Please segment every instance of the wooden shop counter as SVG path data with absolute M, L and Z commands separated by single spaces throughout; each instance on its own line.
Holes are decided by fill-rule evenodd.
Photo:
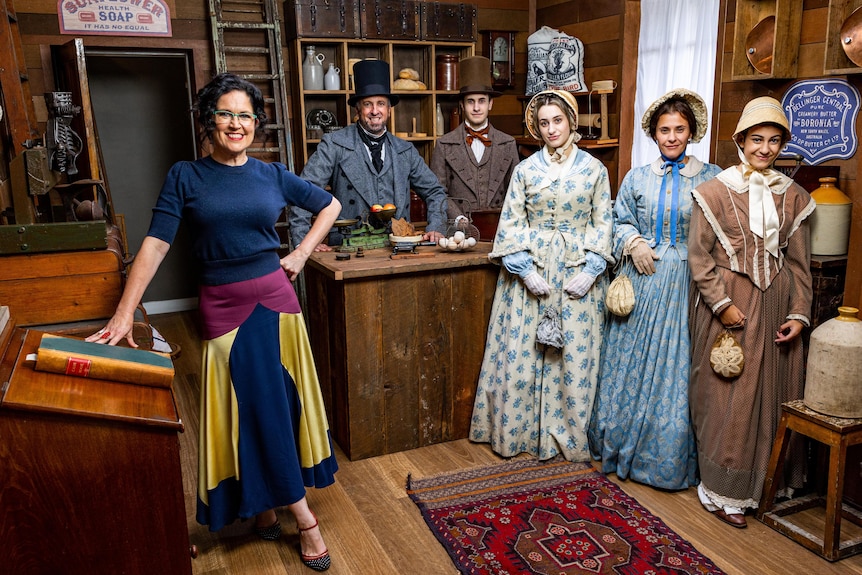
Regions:
M 171 389 L 76 377 L 35 371 L 25 355 L 36 351 L 42 333 L 9 326 L 0 336 L 0 502 L 0 537 L 4 548 L 1 572 L 11 575 L 59 573 L 66 575 L 105 573 L 149 575 L 155 573 L 192 575 L 191 559 L 180 463 L 178 434 L 183 428 Z
M 390 259 L 391 249 L 369 250 L 361 259 L 352 254 L 349 261 L 337 261 L 335 252 L 315 252 L 305 267 L 307 314 L 311 342 L 333 437 L 352 461 L 467 437 L 497 276 L 500 268 L 486 258 L 493 244 L 480 242 L 472 250 L 458 253 L 444 252 L 436 247 L 417 247 L 417 253 L 428 257 Z

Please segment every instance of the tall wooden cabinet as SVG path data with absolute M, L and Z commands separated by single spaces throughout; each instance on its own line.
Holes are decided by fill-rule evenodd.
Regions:
M 350 62 L 365 59 L 379 59 L 390 63 L 390 85 L 401 100 L 392 110 L 388 130 L 413 143 L 425 159 L 429 162 L 438 129 L 436 106 L 440 103 L 443 119 L 441 134 L 451 129 L 449 120 L 452 109 L 457 106 L 457 90 L 439 90 L 436 68 L 437 56 L 452 55 L 462 58 L 474 55 L 475 46 L 474 42 L 430 41 L 412 41 L 317 38 L 305 38 L 293 39 L 291 46 L 291 66 L 296 72 L 294 103 L 295 164 L 299 172 L 316 149 L 325 132 L 353 123 L 355 111 L 346 103 L 353 92 L 350 82 Z M 327 72 L 331 63 L 340 71 L 340 90 L 307 90 L 303 82 L 302 68 L 310 47 L 315 54 L 322 54 L 323 73 Z M 427 90 L 395 90 L 394 85 L 400 70 L 410 68 L 416 71 Z

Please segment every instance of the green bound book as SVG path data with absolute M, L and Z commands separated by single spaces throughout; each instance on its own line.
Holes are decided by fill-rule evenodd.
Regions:
M 35 368 L 37 370 L 74 376 L 107 380 L 159 387 L 170 387 L 174 376 L 173 363 L 168 355 L 139 349 L 87 342 L 83 340 L 49 334 L 43 334 L 37 353 Z

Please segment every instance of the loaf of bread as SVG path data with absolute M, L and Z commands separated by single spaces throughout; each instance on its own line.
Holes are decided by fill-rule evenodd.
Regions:
M 427 86 L 423 82 L 416 80 L 400 78 L 395 80 L 392 87 L 396 90 L 426 90 Z
M 405 79 L 418 81 L 420 78 L 419 73 L 415 69 L 409 68 L 404 68 L 399 72 L 398 77 L 401 79 Z

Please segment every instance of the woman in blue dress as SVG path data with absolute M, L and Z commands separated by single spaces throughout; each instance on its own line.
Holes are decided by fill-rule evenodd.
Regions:
M 275 509 L 285 505 L 297 521 L 302 562 L 316 571 L 326 570 L 331 562 L 316 519 L 306 500 L 305 487 L 332 485 L 337 467 L 303 317 L 291 283 L 340 213 L 340 203 L 325 191 L 295 176 L 281 163 L 265 163 L 246 155 L 258 129 L 266 120 L 263 97 L 258 87 L 232 74 L 220 74 L 198 93 L 197 114 L 204 138 L 212 144 L 210 155 L 193 162 L 179 162 L 170 169 L 155 207 L 149 231 L 135 259 L 118 308 L 104 328 L 86 339 L 113 345 L 124 339 L 132 346 L 133 313 L 169 249 L 182 219 L 191 229 L 194 256 L 200 267 L 200 306 L 203 346 L 201 382 L 197 521 L 216 531 L 238 519 L 255 518 L 255 531 L 262 539 L 279 540 L 282 532 Z M 304 240 L 287 257 L 279 258 L 280 240 L 274 225 L 288 205 L 295 205 L 319 215 Z
M 605 327 L 598 392 L 588 432 L 592 457 L 602 461 L 602 471 L 664 489 L 683 489 L 695 484 L 697 470 L 696 447 L 690 423 L 688 396 L 690 349 L 688 321 L 688 296 L 691 278 L 687 260 L 687 240 L 692 202 L 691 190 L 721 172 L 719 168 L 686 154 L 688 141 L 699 142 L 707 130 L 707 108 L 700 95 L 685 89 L 674 89 L 653 102 L 642 118 L 642 129 L 659 145 L 660 157 L 648 165 L 632 169 L 624 179 L 614 205 L 614 254 L 617 259 L 624 258 L 619 271 L 632 279 L 636 304 L 627 317 L 610 316 Z
M 504 203 L 490 258 L 501 265 L 496 288 L 471 422 L 470 440 L 489 443 L 494 451 L 507 458 L 525 452 L 543 460 L 561 455 L 571 461 L 586 461 L 590 458 L 586 432 L 596 388 L 603 328 L 607 262 L 611 262 L 612 214 L 608 174 L 601 162 L 577 147 L 577 102 L 569 92 L 548 89 L 533 96 L 525 112 L 525 123 L 532 137 L 543 140 L 543 147 L 516 167 Z M 559 330 L 541 328 L 556 322 Z

